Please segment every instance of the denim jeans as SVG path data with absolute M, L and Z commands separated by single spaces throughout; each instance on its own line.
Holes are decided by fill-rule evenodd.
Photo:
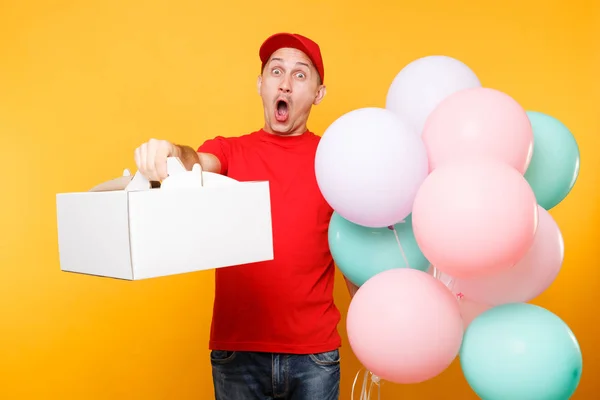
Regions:
M 328 352 L 306 355 L 248 352 L 237 352 L 213 350 L 210 355 L 212 367 L 213 379 L 216 400 L 269 400 L 273 399 L 296 400 L 338 400 L 340 388 L 340 354 L 338 349 Z

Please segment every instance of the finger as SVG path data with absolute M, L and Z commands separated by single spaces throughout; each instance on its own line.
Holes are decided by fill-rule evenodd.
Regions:
M 145 143 L 140 146 L 140 153 L 139 170 L 144 177 L 148 178 L 148 175 L 149 171 L 148 171 L 146 166 L 147 148 L 147 144 Z
M 170 145 L 167 141 L 162 141 L 157 147 L 156 151 L 155 166 L 154 166 L 158 179 L 162 180 L 166 179 L 168 175 L 167 168 L 167 158 L 169 155 Z
M 140 169 L 141 155 L 141 151 L 140 147 L 137 147 L 134 152 L 134 159 L 136 164 L 136 168 L 139 170 Z
M 154 181 L 159 180 L 157 176 L 155 167 L 156 147 L 156 142 L 153 138 L 148 142 L 147 147 L 145 165 L 148 172 L 147 179 Z

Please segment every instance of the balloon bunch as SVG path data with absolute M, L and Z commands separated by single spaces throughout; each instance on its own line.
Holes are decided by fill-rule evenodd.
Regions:
M 475 73 L 461 61 L 445 56 L 429 56 L 411 62 L 398 73 L 388 90 L 385 108 L 369 107 L 350 111 L 333 122 L 324 133 L 316 153 L 315 170 L 319 189 L 334 211 L 329 227 L 329 242 L 334 260 L 345 276 L 359 287 L 348 309 L 347 330 L 351 348 L 368 371 L 376 378 L 402 384 L 418 383 L 437 377 L 459 356 L 464 376 L 473 390 L 484 400 L 528 398 L 545 399 L 568 399 L 578 387 L 582 368 L 582 356 L 575 336 L 560 318 L 544 308 L 527 303 L 546 290 L 557 277 L 563 263 L 564 247 L 560 229 L 548 211 L 568 196 L 579 174 L 579 149 L 570 131 L 557 119 L 541 112 L 525 111 L 515 99 L 499 90 L 483 87 Z

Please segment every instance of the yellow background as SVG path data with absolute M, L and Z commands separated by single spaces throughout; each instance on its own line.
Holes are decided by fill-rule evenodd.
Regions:
M 134 169 L 133 149 L 153 136 L 195 146 L 215 135 L 239 135 L 262 126 L 262 109 L 254 84 L 259 70 L 257 50 L 264 37 L 279 30 L 299 31 L 318 40 L 324 53 L 328 96 L 312 115 L 310 128 L 320 133 L 339 115 L 361 106 L 384 106 L 386 91 L 396 73 L 412 59 L 435 53 L 453 56 L 471 65 L 485 85 L 513 95 L 525 108 L 543 111 L 560 119 L 572 129 L 581 148 L 582 169 L 575 190 L 552 213 L 562 229 L 566 245 L 566 263 L 556 283 L 536 301 L 561 316 L 579 339 L 584 356 L 583 378 L 575 399 L 594 399 L 600 389 L 600 352 L 597 307 L 599 297 L 598 244 L 600 239 L 599 178 L 599 121 L 600 21 L 598 0 L 499 2 L 430 0 L 349 2 L 341 0 L 307 0 L 300 2 L 129 0 L 34 1 L 4 0 L 0 5 L 0 163 L 3 180 L 0 249 L 0 399 L 208 399 L 213 397 L 207 347 L 213 290 L 212 271 L 137 282 L 128 282 L 59 272 L 55 210 L 55 193 L 84 190 L 121 174 L 125 167 Z M 436 379 L 414 387 L 384 383 L 383 398 L 475 399 L 456 364 Z M 343 319 L 340 328 L 344 336 L 342 398 L 348 399 L 354 375 L 360 368 L 347 343 Z M 350 300 L 340 278 L 335 296 L 344 314 Z

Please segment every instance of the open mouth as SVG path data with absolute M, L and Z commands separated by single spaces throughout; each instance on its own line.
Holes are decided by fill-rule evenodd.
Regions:
M 284 122 L 287 120 L 289 113 L 289 107 L 288 103 L 284 100 L 278 100 L 276 104 L 275 116 L 278 122 Z

